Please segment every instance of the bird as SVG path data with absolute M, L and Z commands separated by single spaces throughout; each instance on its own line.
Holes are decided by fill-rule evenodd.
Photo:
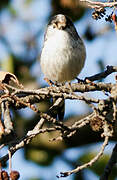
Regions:
M 63 14 L 57 14 L 59 15 L 52 16 L 46 28 L 45 34 L 44 37 L 44 41 L 40 57 L 40 63 L 42 71 L 45 77 L 53 82 L 58 83 L 63 83 L 70 82 L 76 78 L 79 74 L 84 66 L 86 57 L 86 49 L 84 43 L 82 39 L 79 35 L 71 19 L 67 16 Z

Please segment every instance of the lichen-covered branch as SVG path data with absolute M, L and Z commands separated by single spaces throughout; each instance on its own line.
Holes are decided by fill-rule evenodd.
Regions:
M 98 8 L 112 7 L 117 6 L 117 2 L 101 2 L 97 1 L 85 0 L 81 0 L 79 1 L 85 4 L 89 7 L 91 8 L 95 8 L 100 9 Z

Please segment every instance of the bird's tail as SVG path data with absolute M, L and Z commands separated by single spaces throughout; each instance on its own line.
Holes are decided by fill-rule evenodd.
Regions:
M 64 119 L 65 107 L 65 100 L 62 98 L 55 98 L 57 97 L 53 98 L 53 104 L 49 110 L 50 114 L 55 118 L 56 118 L 61 121 Z

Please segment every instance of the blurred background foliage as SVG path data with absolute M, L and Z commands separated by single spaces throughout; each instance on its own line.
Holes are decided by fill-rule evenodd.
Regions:
M 42 46 L 45 27 L 51 15 L 61 13 L 66 14 L 72 18 L 78 30 L 84 39 L 86 44 L 87 52 L 87 61 L 84 69 L 80 76 L 82 77 L 87 76 L 103 70 L 106 64 L 107 66 L 109 61 L 111 65 L 116 65 L 116 59 L 113 55 L 117 47 L 113 42 L 116 38 L 113 25 L 105 22 L 103 19 L 98 22 L 94 21 L 91 17 L 92 10 L 87 9 L 79 4 L 78 0 L 9 0 L 0 1 L 0 70 L 7 71 L 14 73 L 26 89 L 35 89 L 47 86 L 43 79 L 39 63 L 39 57 Z M 24 148 L 23 152 L 24 154 L 21 166 L 24 168 L 20 171 L 21 179 L 36 180 L 43 180 L 56 179 L 56 175 L 61 171 L 65 171 L 69 169 L 74 168 L 78 165 L 89 161 L 96 153 L 99 149 L 101 140 L 100 133 L 94 132 L 91 130 L 90 125 L 79 130 L 80 131 L 68 140 L 64 141 L 51 142 L 48 140 L 58 136 L 58 132 L 42 134 L 33 139 L 31 143 Z M 19 111 L 12 110 L 12 115 L 16 132 L 18 137 L 24 136 L 28 130 L 31 130 L 39 120 L 39 117 L 27 108 Z M 112 143 L 106 154 L 92 167 L 77 174 L 66 178 L 68 180 L 85 180 L 92 179 L 94 180 L 99 179 L 108 160 L 114 143 Z M 65 123 L 69 125 L 87 115 L 91 112 L 90 108 L 82 102 L 77 103 L 73 101 L 69 103 L 66 103 Z M 46 112 L 50 105 L 50 101 L 44 101 L 37 104 L 42 111 Z M 17 159 L 17 152 L 14 164 L 15 169 L 19 170 L 20 166 Z M 116 168 L 114 168 L 110 179 L 113 180 L 116 178 L 117 174 Z M 30 165 L 32 170 L 28 170 L 28 162 L 34 162 Z M 35 170 L 34 172 L 35 164 L 38 168 L 35 174 Z M 109 46 L 107 38 L 111 41 Z M 110 57 L 107 52 L 111 51 Z M 87 96 L 91 96 L 91 94 L 86 94 Z M 106 52 L 109 59 L 106 56 Z M 49 124 L 44 126 L 50 126 Z M 25 161 L 25 167 L 23 165 Z M 74 106 L 75 108 L 75 114 L 74 111 Z

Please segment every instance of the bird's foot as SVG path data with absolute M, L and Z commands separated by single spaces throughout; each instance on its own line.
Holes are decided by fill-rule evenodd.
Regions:
M 54 82 L 48 79 L 49 78 L 44 78 L 44 79 L 48 84 L 50 86 L 54 85 L 55 86 L 60 87 L 58 86 L 63 86 L 65 84 L 63 83 Z
M 86 77 L 84 80 L 84 82 L 91 85 L 95 85 L 95 83 L 90 80 Z
M 47 78 L 44 78 L 44 79 L 48 84 L 49 85 L 51 86 L 54 85 L 54 82 L 53 82 Z
M 91 81 L 87 78 L 86 78 L 83 80 L 76 77 L 76 78 L 78 82 L 79 83 L 84 84 L 88 84 L 95 85 L 95 83 Z
M 80 80 L 77 76 L 75 79 L 79 82 L 77 83 L 84 83 L 86 81 L 81 79 Z

